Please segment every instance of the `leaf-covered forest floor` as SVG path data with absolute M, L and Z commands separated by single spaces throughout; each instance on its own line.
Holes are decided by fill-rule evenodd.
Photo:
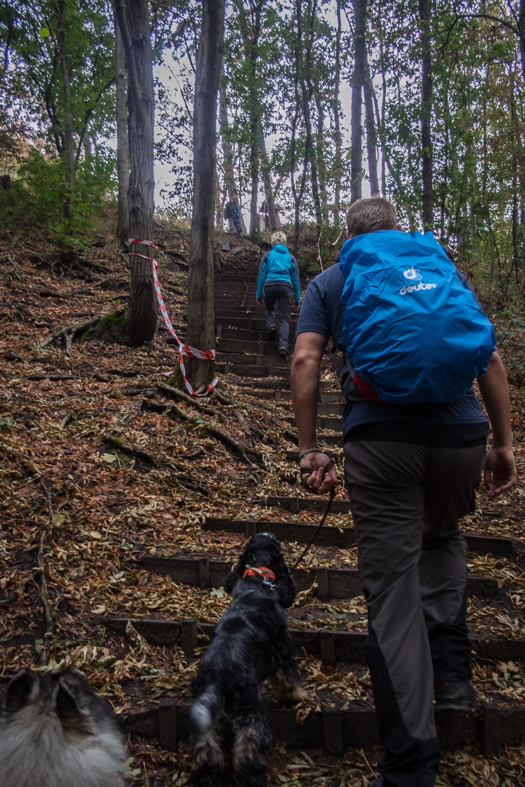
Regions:
M 176 352 L 160 319 L 155 340 L 138 349 L 81 340 L 69 349 L 59 340 L 40 350 L 38 345 L 60 327 L 112 312 L 127 301 L 128 259 L 118 254 L 106 224 L 102 224 L 85 261 L 74 268 L 64 267 L 46 239 L 38 234 L 0 236 L 0 567 L 0 693 L 19 668 L 38 664 L 46 647 L 49 663 L 78 667 L 120 714 L 170 695 L 185 700 L 198 664 L 187 662 L 181 649 L 150 646 L 131 626 L 126 640 L 107 631 L 103 620 L 108 615 L 217 621 L 229 600 L 221 591 L 203 591 L 145 571 L 139 563 L 146 554 L 215 554 L 231 560 L 243 548 L 240 534 L 207 532 L 201 526 L 206 516 L 286 520 L 290 513 L 263 505 L 265 495 L 303 495 L 294 465 L 286 461 L 289 404 L 247 396 L 244 388 L 222 380 L 219 390 L 234 403 L 232 407 L 211 396 L 216 413 L 204 412 L 158 388 L 162 373 L 176 367 Z M 495 577 L 507 588 L 502 600 L 471 600 L 468 619 L 474 635 L 525 638 L 525 583 L 523 551 L 514 560 L 469 554 L 469 571 Z M 320 750 L 299 753 L 277 742 L 270 763 L 270 784 L 309 785 L 347 785 L 368 787 L 380 752 L 374 749 L 332 757 Z M 523 467 L 525 394 L 511 385 L 519 482 L 509 494 L 493 502 L 480 489 L 477 509 L 464 525 L 471 531 L 511 537 L 525 548 Z M 525 782 L 525 748 L 508 750 L 501 758 L 484 758 L 472 750 L 445 753 L 438 785 L 515 785 Z M 334 671 L 304 654 L 300 661 L 307 697 L 296 710 L 301 717 L 333 700 L 372 703 L 369 676 L 364 667 Z M 161 285 L 172 323 L 184 336 L 189 232 L 164 224 L 157 227 Z M 137 785 L 182 785 L 187 783 L 191 754 L 182 743 L 177 753 L 166 752 L 150 741 L 134 739 L 131 743 L 130 779 Z M 308 590 L 299 597 L 288 617 L 294 626 L 363 630 L 367 626 L 363 598 L 322 603 Z M 525 667 L 511 663 L 475 666 L 474 680 L 481 699 L 525 702 Z M 303 565 L 356 566 L 355 549 L 326 552 L 314 546 Z M 254 263 L 261 250 L 243 238 L 235 265 Z M 53 631 L 48 643 L 40 581 L 45 575 Z M 515 340 L 502 347 L 514 369 L 522 363 L 512 355 L 524 344 Z M 207 429 L 208 424 L 223 431 L 245 449 L 243 454 Z M 319 515 L 313 510 L 294 515 L 295 522 L 317 523 Z M 283 543 L 289 563 L 300 554 L 302 544 Z M 349 526 L 349 516 L 331 515 L 330 525 Z M 232 257 L 217 251 L 217 264 L 226 271 Z M 323 377 L 337 386 L 337 370 L 329 366 Z M 115 437 L 125 442 L 116 448 Z

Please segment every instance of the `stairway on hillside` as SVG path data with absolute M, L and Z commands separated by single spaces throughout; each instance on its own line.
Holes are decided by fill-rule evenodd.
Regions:
M 246 392 L 260 398 L 274 397 L 282 402 L 291 402 L 290 387 L 290 369 L 298 315 L 292 311 L 290 322 L 290 333 L 289 360 L 281 360 L 278 354 L 278 342 L 268 342 L 264 307 L 257 304 L 255 297 L 258 267 L 254 265 L 243 272 L 220 276 L 216 282 L 215 301 L 216 334 L 218 338 L 217 353 L 217 371 L 233 382 L 244 387 Z M 341 431 L 343 403 L 341 392 L 336 381 L 331 382 L 321 381 L 318 408 L 318 425 L 320 441 L 328 445 L 342 445 Z M 291 426 L 296 425 L 292 412 L 287 419 Z M 322 363 L 323 369 L 330 360 L 328 352 Z M 297 453 L 292 451 L 289 458 L 294 458 Z
M 298 653 L 320 660 L 326 679 L 315 703 L 317 710 L 285 706 L 268 695 L 267 700 L 274 739 L 302 748 L 323 746 L 332 754 L 378 742 L 378 725 L 365 668 L 366 615 L 356 563 L 354 530 L 350 527 L 324 526 L 311 552 L 317 565 L 295 572 L 298 591 L 312 589 L 298 607 L 287 612 Z M 216 285 L 216 320 L 218 343 L 217 367 L 223 378 L 241 386 L 246 394 L 268 402 L 278 400 L 280 405 L 290 403 L 289 361 L 279 360 L 276 343 L 267 342 L 263 308 L 255 304 L 256 266 L 240 272 L 220 276 Z M 435 715 L 443 747 L 473 747 L 486 755 L 499 753 L 505 744 L 516 745 L 525 739 L 525 704 L 507 700 L 504 693 L 491 687 L 477 712 L 446 711 Z M 490 674 L 495 662 L 525 664 L 525 640 L 517 638 L 512 625 L 494 628 L 494 619 L 486 615 L 482 624 L 478 621 L 487 607 L 502 620 L 510 608 L 509 589 L 486 571 L 469 574 L 469 607 L 472 620 L 477 620 L 473 638 L 480 674 Z M 307 494 L 266 498 L 263 519 L 207 518 L 202 526 L 208 539 L 224 546 L 219 534 L 238 533 L 238 542 L 262 531 L 272 531 L 282 542 L 286 555 L 310 539 L 316 525 L 294 521 L 305 511 L 322 511 L 327 501 Z M 174 548 L 172 554 L 149 555 L 143 559 L 142 568 L 152 574 L 169 575 L 175 582 L 200 588 L 206 594 L 216 593 L 242 545 L 237 543 L 227 559 L 203 544 L 202 550 L 185 554 Z M 176 697 L 146 711 L 130 712 L 122 719 L 125 731 L 145 737 L 158 737 L 163 748 L 171 750 L 189 739 L 188 705 Z M 161 620 L 132 618 L 133 627 L 150 643 L 168 647 L 180 646 L 190 662 L 213 633 L 213 624 L 193 619 Z M 319 418 L 321 440 L 336 446 L 341 444 L 341 394 L 334 379 L 321 382 Z M 516 546 L 510 540 L 471 532 L 467 537 L 471 560 L 479 569 L 478 555 L 486 556 L 488 570 L 494 557 L 515 568 Z M 342 692 L 341 682 L 331 684 L 329 675 L 354 675 L 348 685 L 359 683 L 361 693 Z M 128 618 L 110 617 L 105 621 L 109 629 L 124 637 Z M 334 500 L 333 513 L 350 515 L 348 500 Z M 272 520 L 272 510 L 288 511 L 285 522 L 281 515 Z M 296 319 L 291 320 L 291 352 Z M 291 442 L 288 458 L 298 456 Z M 348 612 L 341 626 L 342 609 Z M 290 409 L 290 427 L 295 423 Z

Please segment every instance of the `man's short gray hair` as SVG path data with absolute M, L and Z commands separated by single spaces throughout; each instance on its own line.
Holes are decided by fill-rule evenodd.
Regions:
M 393 204 L 385 198 L 381 197 L 373 197 L 366 199 L 360 199 L 353 203 L 347 212 L 346 217 L 346 223 L 349 232 L 357 236 L 363 234 L 373 232 L 379 230 L 385 230 L 396 229 L 397 225 L 397 219 L 396 210 Z
M 277 231 L 272 234 L 271 238 L 271 242 L 272 246 L 280 244 L 287 245 L 287 238 L 285 233 L 281 231 Z

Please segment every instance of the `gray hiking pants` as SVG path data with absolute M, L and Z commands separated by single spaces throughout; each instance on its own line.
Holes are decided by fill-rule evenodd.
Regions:
M 365 647 L 371 674 L 375 703 L 380 722 L 380 738 L 387 751 L 379 766 L 386 784 L 398 787 L 430 787 L 434 785 L 440 758 L 440 750 L 434 722 L 432 696 L 434 680 L 464 681 L 470 677 L 470 646 L 465 618 L 467 573 L 465 541 L 458 526 L 458 519 L 470 511 L 485 452 L 484 446 L 453 448 L 430 447 L 400 442 L 364 441 L 345 443 L 345 478 L 350 498 L 358 546 L 359 568 L 369 615 L 369 634 Z
M 268 282 L 264 284 L 264 292 L 266 323 L 268 329 L 276 323 L 275 312 L 275 306 L 278 302 L 279 312 L 279 348 L 283 347 L 288 349 L 289 333 L 289 324 L 291 308 L 292 290 L 292 285 L 284 282 L 278 282 L 274 283 Z

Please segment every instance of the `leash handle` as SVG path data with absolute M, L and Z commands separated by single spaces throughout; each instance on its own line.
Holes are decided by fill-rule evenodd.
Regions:
M 296 562 L 291 570 L 290 569 L 288 575 L 276 588 L 278 591 L 282 586 L 293 573 L 304 557 L 314 542 L 324 523 L 329 513 L 335 494 L 335 485 L 332 485 L 328 502 L 321 520 L 312 538 Z

